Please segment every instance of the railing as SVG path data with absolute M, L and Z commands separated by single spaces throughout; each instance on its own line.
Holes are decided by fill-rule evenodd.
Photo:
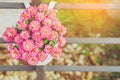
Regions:
M 37 73 L 37 80 L 45 80 L 45 71 L 77 71 L 90 72 L 88 71 L 97 72 L 120 72 L 120 66 L 26 66 L 22 65 L 24 66 L 0 66 L 0 71 L 36 71 Z M 120 4 L 66 4 L 58 3 L 55 6 L 55 8 L 72 9 L 120 9 Z M 89 44 L 120 44 L 120 38 L 67 38 L 67 43 L 74 43 Z M 0 1 L 0 8 L 3 9 L 23 9 L 25 8 L 24 3 L 20 2 L 21 3 L 16 3 L 15 0 L 12 1 L 14 2 L 10 2 L 10 0 L 8 0 L 7 4 L 5 1 Z M 0 39 L 0 43 L 6 43 L 1 37 Z

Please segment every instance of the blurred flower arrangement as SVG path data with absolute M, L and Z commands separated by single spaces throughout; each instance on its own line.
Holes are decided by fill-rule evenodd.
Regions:
M 22 14 L 21 12 L 20 19 L 16 25 L 16 27 L 8 27 L 4 33 L 3 34 L 3 39 L 8 42 L 13 42 L 16 44 L 10 43 L 8 44 L 8 48 L 7 48 L 9 52 L 11 58 L 19 60 L 27 61 L 26 62 L 31 65 L 35 65 L 39 63 L 37 62 L 41 62 L 45 61 L 48 56 L 49 55 L 50 55 L 54 58 L 58 59 L 62 54 L 62 50 L 61 47 L 65 45 L 66 41 L 64 36 L 66 33 L 66 28 L 64 27 L 56 16 L 56 12 L 58 12 L 54 9 L 48 9 L 48 5 L 44 4 L 42 4 L 37 7 L 30 6 L 30 7 L 26 9 Z

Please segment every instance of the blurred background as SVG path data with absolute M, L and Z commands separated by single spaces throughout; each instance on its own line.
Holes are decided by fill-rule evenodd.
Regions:
M 67 29 L 68 33 L 67 31 L 66 37 L 70 38 L 70 37 L 74 38 L 79 37 L 79 38 L 88 37 L 102 37 L 100 38 L 107 37 L 120 37 L 120 10 L 87 10 L 63 9 L 58 9 L 58 11 L 57 15 L 60 20 Z M 63 53 L 62 57 L 58 60 L 53 60 L 47 65 L 55 65 L 62 66 L 60 65 L 69 66 L 92 66 L 90 65 L 100 66 L 104 65 L 105 66 L 120 66 L 120 45 L 102 44 L 65 44 L 67 45 L 63 47 Z M 60 72 L 56 71 L 54 72 L 52 71 L 48 72 L 46 71 L 46 80 L 92 80 L 120 80 L 120 73 L 112 73 L 108 72 L 104 73 L 94 72 L 80 72 L 78 71 L 74 72 L 66 71 Z M 15 71 L 17 72 L 0 72 L 0 80 L 36 80 L 36 73 L 34 72 L 19 72 Z M 0 65 L 27 65 L 26 63 L 21 61 L 17 61 L 12 59 L 8 56 L 8 52 L 6 48 L 6 45 L 8 44 L 0 44 Z M 56 1 L 59 3 L 119 3 L 120 5 L 120 0 L 53 0 Z M 5 12 L 5 10 L 0 10 L 0 18 L 1 18 L 6 15 L 11 14 L 11 13 L 17 16 L 15 20 L 17 20 L 21 11 L 15 10 L 9 11 L 9 13 L 4 14 Z M 47 4 L 52 0 L 42 0 L 43 3 L 47 3 Z M 5 26 L 2 22 L 3 25 L 0 26 Z M 15 21 L 12 22 L 15 23 Z

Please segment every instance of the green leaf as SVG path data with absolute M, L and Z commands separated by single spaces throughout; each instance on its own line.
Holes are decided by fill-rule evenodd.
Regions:
M 30 22 L 34 20 L 34 17 L 33 17 L 29 19 Z
M 41 51 L 44 49 L 44 45 L 43 47 L 39 48 L 40 52 Z
M 29 24 L 31 22 L 28 20 L 26 20 L 26 24 Z
M 19 47 L 16 43 L 15 46 L 17 49 Z
M 96 58 L 96 63 L 100 64 L 101 62 L 102 64 L 102 59 L 100 58 Z
M 18 24 L 16 24 L 15 28 L 18 28 Z
M 15 27 L 16 30 L 20 30 L 18 28 L 18 24 L 16 24 Z
M 18 28 L 18 24 L 16 24 L 15 29 L 16 29 L 19 34 L 21 31 L 23 31 Z
M 34 18 L 33 16 L 32 18 L 31 18 L 28 20 L 26 20 L 26 24 L 28 24 L 35 19 Z
M 88 49 L 84 49 L 86 50 L 83 50 L 83 54 L 87 56 L 88 54 L 89 56 L 90 51 Z
M 49 43 L 52 47 L 56 47 L 55 46 L 57 43 L 58 42 L 50 41 Z
M 49 40 L 45 38 L 44 41 L 45 44 L 48 44 L 49 42 Z
M 57 43 L 58 39 L 58 37 L 56 37 L 54 41 L 55 42 Z

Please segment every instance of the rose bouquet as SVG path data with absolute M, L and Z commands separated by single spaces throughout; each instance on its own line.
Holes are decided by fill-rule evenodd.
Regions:
M 50 56 L 57 59 L 62 55 L 62 51 L 61 47 L 65 45 L 66 41 L 64 36 L 66 33 L 66 28 L 64 27 L 56 16 L 56 10 L 54 9 L 48 9 L 48 5 L 44 4 L 42 4 L 37 7 L 33 6 L 31 6 L 25 10 L 25 11 L 21 13 L 20 18 L 20 19 L 16 25 L 15 27 L 8 27 L 4 33 L 3 34 L 3 39 L 8 42 L 15 42 L 13 43 L 9 43 L 7 48 L 9 52 L 11 58 L 19 60 L 27 61 L 26 62 L 31 65 L 35 65 L 46 60 L 48 56 Z

